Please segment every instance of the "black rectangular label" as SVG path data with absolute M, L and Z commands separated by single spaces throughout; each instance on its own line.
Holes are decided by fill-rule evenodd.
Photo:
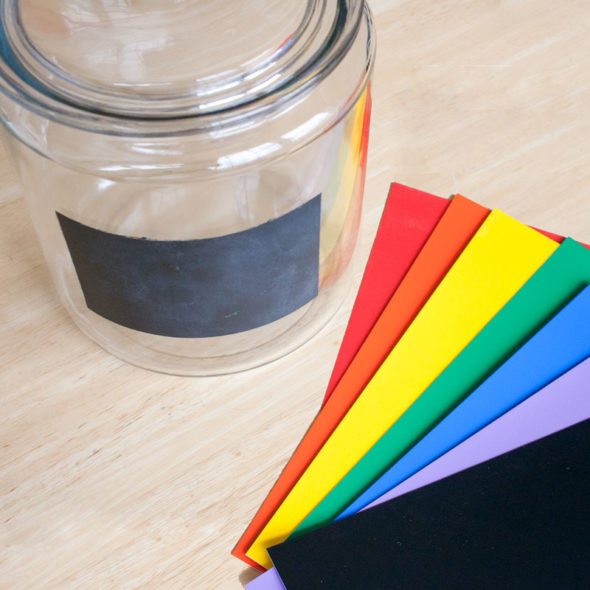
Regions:
M 57 214 L 88 308 L 110 321 L 138 331 L 165 336 L 187 338 L 220 336 L 246 331 L 274 321 L 296 310 L 318 295 L 320 212 L 320 194 L 296 209 L 278 218 L 244 231 L 206 239 L 167 241 L 123 236 L 88 227 L 61 214 Z

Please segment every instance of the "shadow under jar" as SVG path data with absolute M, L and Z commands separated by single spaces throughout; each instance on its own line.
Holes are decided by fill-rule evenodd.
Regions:
M 80 329 L 115 356 L 142 367 L 182 375 L 218 374 L 249 368 L 282 356 L 307 340 L 327 322 L 346 294 L 361 210 L 371 105 L 370 80 L 376 43 L 370 14 L 363 0 L 311 0 L 296 2 L 263 0 L 85 1 L 0 0 L 0 111 L 3 139 L 20 175 L 33 222 L 62 302 Z

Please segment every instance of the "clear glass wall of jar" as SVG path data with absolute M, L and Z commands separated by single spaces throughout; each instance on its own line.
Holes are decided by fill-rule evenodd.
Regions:
M 186 375 L 217 374 L 252 367 L 277 358 L 305 342 L 326 323 L 344 297 L 350 283 L 350 264 L 360 219 L 371 105 L 369 82 L 376 47 L 370 14 L 362 0 L 310 0 L 300 3 L 269 1 L 227 2 L 186 0 L 174 3 L 139 0 L 87 2 L 1 0 L 0 112 L 5 142 L 19 172 L 33 222 L 61 300 L 78 326 L 101 346 L 128 362 L 155 370 Z

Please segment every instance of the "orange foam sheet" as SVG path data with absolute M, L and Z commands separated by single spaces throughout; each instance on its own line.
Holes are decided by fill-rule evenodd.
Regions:
M 488 209 L 457 194 L 453 199 L 426 243 L 373 327 L 368 336 L 315 419 L 234 550 L 233 554 L 252 566 L 252 561 L 244 554 L 271 517 L 360 394 L 381 363 L 393 347 L 489 213 Z

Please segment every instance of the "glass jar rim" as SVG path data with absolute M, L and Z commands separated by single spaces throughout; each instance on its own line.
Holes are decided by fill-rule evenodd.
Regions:
M 11 14 L 14 18 L 15 0 L 0 0 L 0 9 L 3 16 L 0 31 L 0 90 L 6 97 L 38 115 L 70 127 L 111 135 L 130 135 L 144 137 L 185 135 L 240 125 L 248 121 L 261 119 L 276 111 L 284 108 L 303 97 L 333 71 L 344 58 L 359 32 L 364 14 L 369 18 L 364 0 L 336 0 L 338 8 L 336 21 L 330 28 L 331 33 L 317 52 L 298 70 L 285 77 L 266 92 L 251 96 L 244 100 L 224 105 L 216 110 L 186 112 L 149 113 L 142 115 L 129 111 L 112 112 L 90 102 L 90 109 L 49 91 L 19 61 L 15 48 L 15 34 L 7 35 L 5 24 L 14 24 L 13 20 L 4 17 Z M 367 66 L 356 88 L 358 92 L 366 85 L 372 66 L 374 50 L 373 44 L 368 50 Z

